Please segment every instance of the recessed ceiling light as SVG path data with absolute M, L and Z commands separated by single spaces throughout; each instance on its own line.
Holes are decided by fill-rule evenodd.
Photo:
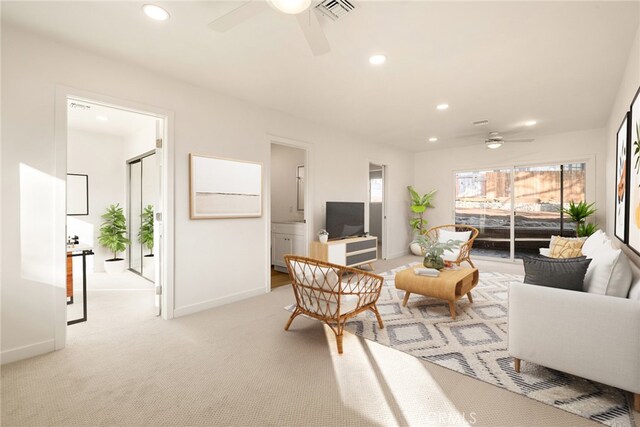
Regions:
M 437 142 L 438 140 L 438 138 L 436 137 L 431 137 L 430 139 L 429 137 L 429 142 Z
M 169 13 L 164 9 L 156 5 L 150 4 L 145 4 L 142 8 L 145 14 L 150 18 L 155 20 L 162 21 L 169 19 Z
M 370 64 L 375 65 L 380 65 L 386 62 L 386 56 L 381 54 L 375 54 L 377 55 L 372 55 L 369 59 Z
M 95 119 L 102 121 L 108 121 L 108 118 L 105 116 L 99 115 L 95 117 L 97 118 Z
M 437 105 L 437 110 L 445 110 L 449 108 L 449 105 L 445 103 Z
M 525 126 L 533 126 L 537 124 L 537 121 L 533 120 L 530 120 L 525 122 Z

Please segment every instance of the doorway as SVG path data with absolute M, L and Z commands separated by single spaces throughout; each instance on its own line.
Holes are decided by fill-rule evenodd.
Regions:
M 272 141 L 270 145 L 270 233 L 271 237 L 270 266 L 270 289 L 291 284 L 284 259 L 284 255 L 291 254 L 306 256 L 308 244 L 308 225 L 307 216 L 309 175 L 307 165 L 308 152 L 304 146 L 287 143 Z
M 66 96 L 67 210 L 66 232 L 67 238 L 67 325 L 87 322 L 93 326 L 81 329 L 86 331 L 94 327 L 101 328 L 119 322 L 127 323 L 157 316 L 160 312 L 158 288 L 161 284 L 155 272 L 161 271 L 160 256 L 144 264 L 144 254 L 162 254 L 162 223 L 154 213 L 161 212 L 163 175 L 162 170 L 162 145 L 166 124 L 164 118 L 86 99 Z M 132 180 L 131 164 L 138 164 L 139 172 Z
M 369 235 L 377 237 L 378 247 L 378 257 L 381 259 L 387 259 L 386 248 L 386 240 L 385 236 L 386 224 L 386 196 L 385 185 L 386 165 L 369 162 L 368 192 L 369 218 Z
M 479 229 L 479 234 L 474 243 L 473 255 L 511 260 L 520 259 L 524 256 L 539 254 L 539 248 L 548 246 L 552 235 L 575 237 L 575 225 L 561 209 L 568 207 L 570 202 L 578 202 L 587 200 L 587 161 L 575 161 L 563 163 L 508 167 L 486 170 L 455 172 L 455 223 L 471 225 Z

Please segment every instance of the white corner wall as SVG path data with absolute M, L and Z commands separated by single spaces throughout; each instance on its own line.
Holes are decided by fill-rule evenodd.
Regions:
M 304 219 L 304 211 L 297 211 L 297 167 L 304 164 L 305 153 L 304 150 L 277 144 L 273 144 L 271 150 L 271 222 L 277 222 L 298 221 Z
M 616 134 L 625 114 L 629 111 L 631 102 L 634 96 L 640 87 L 640 26 L 629 53 L 629 58 L 619 88 L 618 93 L 612 106 L 610 118 L 606 130 L 605 138 L 606 144 L 606 180 L 606 193 L 607 221 L 606 225 L 607 235 L 612 236 L 612 240 L 617 246 L 622 247 L 626 254 L 638 265 L 640 265 L 640 257 L 634 253 L 614 237 L 614 222 L 615 178 L 616 172 L 615 168 L 616 160 Z
M 265 175 L 269 173 L 270 134 L 310 143 L 312 154 L 309 170 L 314 197 L 312 204 L 312 231 L 324 226 L 323 206 L 326 200 L 366 201 L 369 163 L 361 153 L 366 153 L 388 165 L 389 199 L 389 256 L 405 254 L 409 239 L 406 186 L 413 182 L 413 155 L 402 150 L 368 144 L 362 139 L 344 132 L 262 108 L 195 86 L 66 45 L 56 43 L 15 27 L 2 25 L 2 256 L 2 354 L 4 363 L 59 348 L 64 344 L 64 336 L 56 336 L 55 325 L 64 320 L 60 312 L 64 302 L 64 258 L 54 256 L 64 242 L 64 193 L 55 177 L 65 165 L 56 164 L 55 127 L 55 94 L 57 84 L 172 111 L 174 116 L 172 140 L 175 164 L 174 199 L 175 208 L 174 229 L 174 315 L 179 316 L 266 292 L 269 256 L 268 213 L 259 218 L 206 220 L 189 220 L 188 156 L 191 152 L 230 158 L 263 162 Z M 40 199 L 37 210 L 21 202 L 25 197 L 26 184 L 37 180 L 54 195 Z M 39 274 L 28 276 L 23 274 L 24 265 L 36 266 Z M 21 172 L 21 164 L 29 165 L 29 182 Z M 264 193 L 266 207 L 269 189 L 265 178 Z M 38 250 L 30 250 L 29 242 L 37 242 Z
M 123 139 L 117 136 L 77 130 L 69 130 L 67 142 L 67 169 L 68 173 L 88 174 L 89 190 L 89 216 L 67 216 L 67 235 L 79 235 L 81 242 L 93 244 L 95 256 L 88 257 L 88 272 L 104 272 L 103 260 L 114 257 L 112 253 L 98 244 L 97 239 L 102 221 L 101 216 L 109 205 L 118 204 L 126 210 L 126 165 L 123 159 L 125 143 Z M 74 270 L 81 267 L 81 263 L 74 261 Z M 126 259 L 126 251 L 117 255 Z
M 606 137 L 604 129 L 595 129 L 558 134 L 537 138 L 532 144 L 506 144 L 497 150 L 489 150 L 481 143 L 471 146 L 437 150 L 419 153 L 416 157 L 415 170 L 415 187 L 418 192 L 425 193 L 433 189 L 438 189 L 433 203 L 435 208 L 427 210 L 426 217 L 430 227 L 454 222 L 454 172 L 464 170 L 487 169 L 517 165 L 544 164 L 554 164 L 576 160 L 585 160 L 589 162 L 587 173 L 587 198 L 589 202 L 595 201 L 597 209 L 596 222 L 603 228 L 608 204 L 603 176 L 606 172 L 606 149 L 605 145 Z

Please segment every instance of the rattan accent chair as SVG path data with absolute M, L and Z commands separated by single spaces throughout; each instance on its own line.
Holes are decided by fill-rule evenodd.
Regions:
M 459 254 L 456 260 L 452 261 L 455 264 L 459 266 L 462 261 L 467 261 L 474 269 L 475 267 L 470 258 L 471 249 L 475 240 L 479 233 L 478 229 L 469 225 L 457 224 L 451 224 L 447 225 L 443 225 L 431 228 L 426 232 L 427 236 L 438 241 L 441 229 L 454 232 L 464 232 L 471 231 L 469 239 L 461 245 Z
M 336 336 L 338 353 L 343 354 L 342 339 L 345 325 L 347 320 L 364 311 L 370 310 L 375 314 L 380 328 L 384 327 L 381 317 L 376 306 L 384 280 L 381 276 L 360 270 L 300 256 L 285 255 L 285 259 L 296 301 L 296 306 L 284 329 L 288 330 L 293 320 L 301 314 L 323 321 L 332 329 Z

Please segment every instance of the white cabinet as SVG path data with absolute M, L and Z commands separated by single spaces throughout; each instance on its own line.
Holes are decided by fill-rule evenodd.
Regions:
M 290 254 L 300 255 L 304 256 L 306 247 L 304 233 L 306 224 L 297 222 L 290 223 L 272 223 L 272 231 L 271 244 L 272 248 L 271 255 L 271 262 L 275 269 L 281 271 L 286 271 L 286 266 L 283 255 Z
M 377 237 L 373 236 L 367 237 L 350 238 L 322 243 L 318 241 L 311 242 L 310 251 L 310 257 L 336 264 L 343 265 L 352 267 L 367 264 L 373 269 L 373 264 L 377 259 Z

